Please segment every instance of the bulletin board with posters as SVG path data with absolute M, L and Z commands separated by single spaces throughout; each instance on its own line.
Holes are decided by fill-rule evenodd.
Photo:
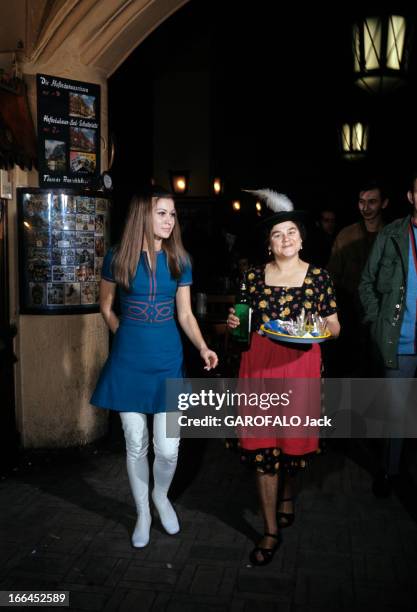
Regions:
M 109 247 L 111 198 L 100 192 L 84 192 L 68 190 L 55 190 L 22 188 L 18 191 L 19 257 L 20 291 L 20 313 L 25 314 L 74 314 L 99 312 L 99 286 L 104 255 Z

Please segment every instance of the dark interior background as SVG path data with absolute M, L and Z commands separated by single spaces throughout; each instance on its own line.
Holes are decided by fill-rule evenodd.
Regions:
M 211 176 L 219 175 L 226 181 L 223 197 L 214 201 L 208 190 L 205 196 L 182 198 L 178 204 L 189 236 L 191 227 L 202 233 L 202 240 L 223 228 L 245 237 L 252 234 L 257 219 L 252 200 L 247 204 L 240 188 L 272 187 L 287 193 L 299 208 L 317 211 L 325 205 L 337 209 L 340 226 L 353 221 L 357 218 L 357 187 L 364 176 L 383 176 L 390 195 L 391 204 L 387 214 L 389 219 L 403 215 L 408 210 L 405 197 L 409 173 L 416 165 L 417 122 L 416 105 L 417 98 L 416 45 L 412 47 L 409 62 L 409 78 L 406 85 L 387 95 L 372 95 L 354 85 L 351 46 L 352 21 L 359 11 L 368 15 L 380 11 L 381 3 L 335 3 L 328 7 L 321 3 L 309 4 L 272 2 L 268 0 L 245 4 L 236 0 L 192 0 L 163 24 L 137 48 L 109 80 L 109 104 L 110 128 L 116 143 L 116 155 L 112 170 L 115 202 L 113 228 L 114 240 L 119 236 L 130 194 L 153 176 L 158 150 L 154 127 L 158 119 L 154 84 L 162 76 L 180 70 L 182 65 L 209 74 L 208 113 L 210 144 L 206 151 Z M 341 156 L 338 128 L 341 123 L 357 116 L 368 118 L 370 126 L 369 154 L 361 161 L 346 160 Z M 162 137 L 174 152 L 179 143 L 167 127 Z M 231 211 L 232 198 L 243 199 L 242 211 L 237 215 Z M 167 104 L 175 92 L 168 89 L 164 94 Z M 396 1 L 393 13 L 404 8 Z

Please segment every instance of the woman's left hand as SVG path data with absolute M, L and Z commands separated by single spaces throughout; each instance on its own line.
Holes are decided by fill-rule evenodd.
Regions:
M 335 339 L 339 336 L 340 332 L 340 324 L 338 318 L 337 313 L 336 313 L 324 318 L 325 324 L 326 324 L 324 328 L 332 334 L 332 338 L 330 339 Z
M 215 368 L 218 364 L 218 359 L 217 354 L 213 351 L 206 347 L 205 347 L 200 350 L 200 355 L 203 360 L 206 364 L 204 368 L 205 370 L 209 370 Z

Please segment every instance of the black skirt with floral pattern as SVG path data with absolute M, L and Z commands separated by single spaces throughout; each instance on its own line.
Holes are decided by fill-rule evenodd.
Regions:
M 275 447 L 252 450 L 241 449 L 239 439 L 226 439 L 225 444 L 226 448 L 239 453 L 240 460 L 242 464 L 260 473 L 271 474 L 276 474 L 284 471 L 293 474 L 308 467 L 313 458 L 322 453 L 322 448 L 320 447 L 315 451 L 301 456 L 289 455 L 282 452 L 280 448 Z

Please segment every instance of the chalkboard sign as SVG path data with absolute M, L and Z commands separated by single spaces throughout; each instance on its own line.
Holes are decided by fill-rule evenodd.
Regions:
M 86 187 L 97 186 L 100 174 L 100 86 L 51 76 L 37 74 L 37 101 L 39 164 L 39 186 L 44 187 Z

